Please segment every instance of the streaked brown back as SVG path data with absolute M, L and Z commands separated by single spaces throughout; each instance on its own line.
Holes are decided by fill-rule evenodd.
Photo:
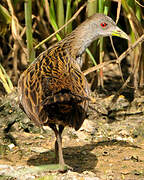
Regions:
M 24 71 L 20 78 L 18 85 L 19 93 L 19 97 L 20 103 L 29 118 L 39 125 L 53 123 L 67 125 L 74 127 L 76 130 L 79 129 L 82 123 L 85 118 L 88 105 L 89 95 L 89 90 L 87 82 L 84 76 L 74 58 L 69 53 L 69 52 L 65 46 L 65 43 L 61 44 L 58 44 L 49 49 L 41 54 L 29 67 L 26 71 Z

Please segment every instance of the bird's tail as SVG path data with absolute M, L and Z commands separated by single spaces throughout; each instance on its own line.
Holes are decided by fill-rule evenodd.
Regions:
M 70 101 L 78 103 L 86 100 L 88 101 L 92 100 L 88 97 L 86 96 L 76 95 L 78 94 L 73 94 L 70 92 L 63 92 L 61 91 L 51 96 L 47 97 L 43 100 L 42 105 L 49 105 L 55 103 L 70 102 Z

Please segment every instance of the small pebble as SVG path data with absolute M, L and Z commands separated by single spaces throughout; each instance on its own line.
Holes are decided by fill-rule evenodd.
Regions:
M 15 146 L 14 144 L 13 144 L 14 143 L 8 145 L 8 146 L 11 151 Z
M 104 151 L 102 155 L 104 156 L 108 156 L 109 154 L 109 152 L 108 151 Z

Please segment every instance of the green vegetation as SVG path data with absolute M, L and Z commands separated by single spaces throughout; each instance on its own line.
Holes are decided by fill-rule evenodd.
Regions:
M 38 54 L 46 49 L 52 44 L 62 39 L 84 20 L 96 12 L 103 13 L 112 17 L 124 31 L 129 34 L 132 45 L 140 37 L 144 34 L 143 22 L 143 5 L 143 1 L 129 0 L 114 1 L 106 0 L 89 0 L 85 1 L 79 0 L 66 0 L 68 1 L 60 0 L 36 0 L 38 1 L 30 0 L 21 1 L 19 0 L 4 0 L 0 2 L 0 38 L 1 42 L 0 51 L 0 82 L 6 93 L 10 93 L 13 89 L 13 85 L 16 85 L 21 72 L 31 63 Z M 131 69 L 133 85 L 133 88 L 138 89 L 139 87 L 143 87 L 144 81 L 144 43 L 140 43 L 130 54 L 128 60 L 131 65 Z M 111 42 L 101 38 L 100 40 L 93 43 L 90 48 L 86 50 L 87 54 L 85 57 L 84 69 L 87 69 L 98 64 L 103 64 L 105 56 L 107 52 L 107 44 Z M 122 41 L 118 46 L 114 43 L 115 50 L 114 51 L 115 57 L 125 51 L 127 47 L 131 45 L 131 44 L 123 45 L 127 41 Z M 103 70 L 102 68 L 98 70 L 98 78 L 99 80 L 97 86 L 100 86 L 104 88 L 103 75 Z M 91 85 L 93 81 L 92 77 L 96 78 L 96 70 L 90 78 Z M 58 32 L 60 28 L 62 30 Z

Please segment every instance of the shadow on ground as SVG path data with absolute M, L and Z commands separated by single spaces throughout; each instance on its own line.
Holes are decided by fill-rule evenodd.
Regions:
M 98 161 L 97 154 L 92 152 L 95 148 L 109 146 L 115 146 L 115 145 L 123 147 L 126 147 L 141 148 L 139 147 L 124 141 L 111 140 L 113 141 L 103 141 L 96 143 L 87 144 L 83 146 L 80 146 L 63 148 L 65 163 L 72 167 L 75 172 L 81 173 L 85 171 L 91 171 L 95 172 Z M 50 150 L 50 151 L 38 154 L 31 157 L 30 158 L 27 162 L 28 165 L 39 166 L 37 165 L 54 164 L 56 163 L 54 155 L 54 150 Z
M 83 146 L 70 147 L 64 148 L 63 147 L 63 152 L 66 165 L 67 164 L 73 168 L 73 170 L 80 173 L 84 171 L 93 171 L 97 164 L 97 160 L 98 162 L 96 155 L 90 152 L 95 148 L 95 145 L 93 144 L 87 144 Z M 51 164 L 55 164 L 56 162 L 54 155 L 54 150 L 50 150 L 50 151 L 42 153 L 41 153 L 37 155 L 32 156 L 27 162 L 28 165 L 33 165 L 37 166 L 38 165 Z

